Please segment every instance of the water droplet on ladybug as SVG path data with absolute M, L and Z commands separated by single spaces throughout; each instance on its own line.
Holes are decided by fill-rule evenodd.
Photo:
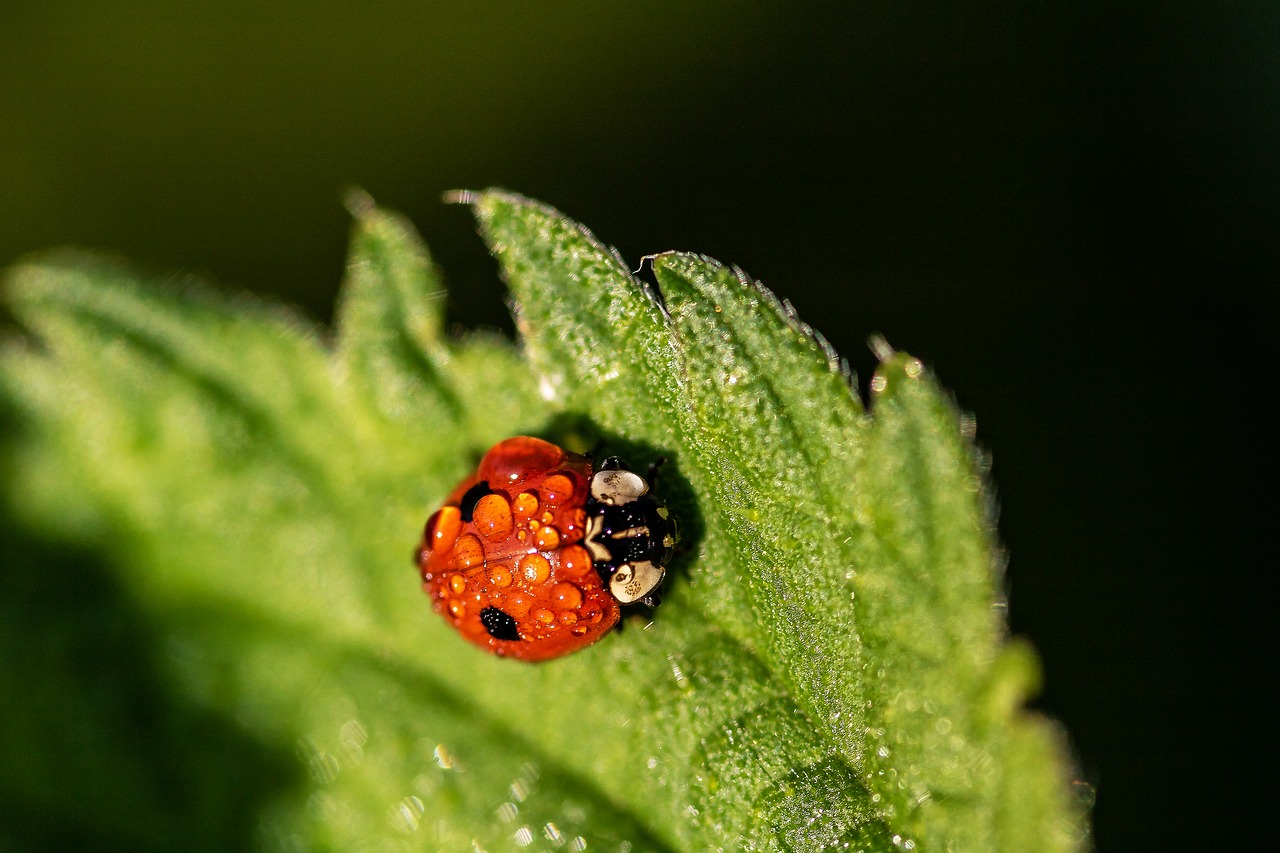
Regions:
M 535 596 L 523 591 L 519 591 L 514 593 L 507 599 L 506 610 L 509 614 L 518 619 L 526 615 L 530 609 L 537 600 Z
M 544 480 L 542 490 L 546 504 L 554 506 L 559 505 L 572 496 L 574 488 L 571 480 L 565 474 L 554 474 Z
M 425 530 L 425 541 L 433 553 L 445 553 L 455 544 L 461 529 L 461 513 L 457 507 L 447 506 L 442 508 L 432 515 L 428 521 Z
M 487 539 L 501 541 L 510 535 L 514 528 L 514 523 L 511 508 L 506 498 L 502 494 L 492 493 L 481 498 L 476 504 L 473 516 L 474 525 Z
M 539 510 L 540 504 L 537 495 L 529 491 L 525 491 L 519 493 L 514 499 L 512 508 L 516 516 L 522 518 L 527 518 L 531 516 Z
M 563 610 L 576 610 L 583 603 L 583 595 L 580 588 L 571 583 L 562 582 L 555 585 L 551 591 L 551 599 L 555 608 Z
M 593 561 L 587 550 L 579 545 L 572 545 L 560 552 L 560 562 L 558 574 L 563 577 L 575 578 L 580 577 L 593 567 Z
M 544 526 L 535 534 L 535 543 L 537 547 L 543 550 L 553 550 L 559 546 L 561 537 L 557 529 L 551 526 Z
M 472 534 L 463 534 L 457 541 L 453 549 L 453 561 L 458 568 L 465 569 L 481 564 L 484 560 L 484 549 L 478 537 Z
M 530 554 L 522 557 L 519 561 L 518 565 L 522 578 L 530 584 L 539 584 L 545 582 L 550 574 L 550 562 L 540 554 Z

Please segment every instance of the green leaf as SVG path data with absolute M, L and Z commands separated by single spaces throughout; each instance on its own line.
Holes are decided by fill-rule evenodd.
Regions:
M 353 192 L 347 202 L 357 219 L 350 246 L 348 269 L 337 312 L 337 337 L 334 356 L 340 370 L 369 397 L 386 416 L 399 421 L 423 420 L 426 434 L 444 430 L 462 407 L 449 372 L 451 351 L 443 337 L 443 302 L 445 295 L 438 274 L 412 226 L 397 215 L 377 209 L 369 197 Z
M 122 848 L 743 850 L 1080 849 L 1086 818 L 1069 795 L 1059 733 L 1021 707 L 1039 675 L 1031 650 L 1004 637 L 996 546 L 982 476 L 962 420 L 916 359 L 885 351 L 870 415 L 830 346 L 742 273 L 692 254 L 653 257 L 654 290 L 581 226 L 518 195 L 467 195 L 511 287 L 524 351 L 490 335 L 451 339 L 443 333 L 443 294 L 429 257 L 409 225 L 360 196 L 334 343 L 282 311 L 184 286 L 157 285 L 95 260 L 41 261 L 12 271 L 6 297 L 31 337 L 7 345 L 0 368 L 4 534 L 17 556 L 0 592 L 0 750 L 0 819 L 0 845 L 58 848 L 83 838 Z M 489 657 L 462 642 L 431 611 L 409 559 L 424 519 L 490 443 L 530 431 L 584 450 L 599 438 L 641 465 L 665 455 L 660 487 L 683 529 L 661 608 L 578 655 L 536 666 Z

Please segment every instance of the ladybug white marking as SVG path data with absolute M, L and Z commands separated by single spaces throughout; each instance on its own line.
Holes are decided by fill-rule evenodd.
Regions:
M 645 479 L 632 471 L 621 469 L 601 470 L 593 475 L 591 483 L 591 494 L 597 500 L 607 505 L 620 506 L 634 501 L 648 492 L 649 486 Z
M 650 561 L 637 561 L 621 565 L 610 580 L 610 592 L 623 604 L 633 603 L 651 594 L 661 583 L 665 575 L 665 568 Z

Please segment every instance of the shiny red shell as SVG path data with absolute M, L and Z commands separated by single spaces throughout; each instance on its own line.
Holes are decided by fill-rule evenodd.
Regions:
M 427 522 L 417 558 L 424 587 L 437 611 L 469 641 L 493 653 L 532 662 L 556 658 L 594 643 L 618 624 L 620 607 L 594 568 L 591 555 L 583 545 L 586 503 L 592 472 L 592 460 L 533 437 L 515 437 L 499 443 L 489 450 L 473 475 L 461 482 Z

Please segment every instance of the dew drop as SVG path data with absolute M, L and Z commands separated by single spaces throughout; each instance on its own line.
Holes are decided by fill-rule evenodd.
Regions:
M 502 494 L 490 493 L 480 498 L 473 511 L 473 524 L 486 538 L 497 541 L 505 539 L 514 530 L 514 522 L 510 504 Z
M 526 518 L 533 516 L 539 509 L 539 502 L 537 496 L 531 492 L 525 491 L 518 494 L 514 500 L 512 509 L 517 517 Z
M 459 568 L 466 569 L 484 562 L 484 549 L 478 537 L 470 533 L 460 536 L 454 546 L 452 554 L 455 565 Z
M 583 601 L 583 595 L 581 589 L 571 583 L 562 582 L 555 585 L 551 591 L 551 599 L 554 607 L 561 610 L 573 611 L 580 607 Z
M 412 833 L 418 829 L 425 809 L 422 801 L 417 796 L 408 796 L 401 800 L 391 811 L 391 823 L 397 829 L 406 833 Z
M 350 765 L 360 764 L 364 756 L 363 748 L 367 740 L 367 732 L 362 724 L 357 719 L 351 719 L 342 725 L 339 731 L 339 739 L 344 757 Z
M 319 784 L 328 784 L 335 780 L 339 774 L 341 766 L 337 758 L 328 752 L 317 751 L 312 756 L 308 766 L 312 778 Z
M 547 525 L 538 530 L 535 536 L 535 543 L 537 547 L 543 550 L 553 550 L 559 546 L 561 537 L 559 531 L 553 526 Z
M 460 510 L 456 507 L 448 506 L 442 508 L 432 515 L 427 523 L 425 531 L 425 538 L 433 553 L 441 553 L 449 550 L 454 544 L 461 530 L 461 519 Z
M 540 554 L 528 554 L 520 558 L 517 566 L 522 578 L 529 584 L 540 584 L 546 581 L 550 575 L 551 569 L 549 561 Z
M 553 506 L 559 505 L 569 498 L 573 492 L 573 483 L 565 474 L 554 474 L 546 478 L 542 485 L 543 496 L 546 503 Z

